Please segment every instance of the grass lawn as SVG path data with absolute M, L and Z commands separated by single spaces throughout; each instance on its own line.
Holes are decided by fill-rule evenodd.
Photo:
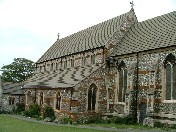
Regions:
M 1 116 L 0 114 L 0 132 L 99 132 L 101 131 L 90 129 L 86 129 L 70 127 L 56 126 L 42 124 L 31 122 L 26 121 L 10 117 L 6 116 Z

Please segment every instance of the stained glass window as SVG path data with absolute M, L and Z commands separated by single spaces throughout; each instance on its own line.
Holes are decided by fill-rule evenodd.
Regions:
M 88 110 L 95 110 L 96 100 L 97 87 L 93 84 L 92 84 L 89 89 L 88 92 Z
M 125 102 L 125 95 L 127 87 L 127 70 L 125 69 L 121 69 L 119 72 L 119 81 L 118 96 L 118 102 Z
M 176 100 L 176 65 L 175 60 L 176 62 L 175 56 L 173 54 L 169 54 L 164 61 L 165 69 L 165 79 L 166 87 L 165 92 L 166 90 L 165 99 L 168 100 Z
M 60 93 L 59 91 L 56 95 L 56 109 L 60 110 L 61 104 L 61 98 Z

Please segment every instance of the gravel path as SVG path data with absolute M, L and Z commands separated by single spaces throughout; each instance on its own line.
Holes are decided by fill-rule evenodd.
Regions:
M 109 131 L 124 132 L 167 132 L 169 131 L 163 130 L 150 130 L 134 129 L 129 129 L 131 128 L 127 129 L 123 129 L 113 128 L 99 127 L 97 126 L 93 127 L 95 126 L 81 125 L 71 125 L 59 124 L 51 122 L 45 122 L 41 120 L 38 120 L 40 121 L 31 118 L 23 117 L 25 116 L 15 115 L 5 115 L 3 116 L 8 116 L 19 119 L 28 121 L 33 122 L 39 123 L 41 124 L 45 124 L 57 126 L 65 126 L 69 127 L 82 128 L 92 129 L 99 130 Z M 170 132 L 176 132 L 176 130 L 171 130 Z

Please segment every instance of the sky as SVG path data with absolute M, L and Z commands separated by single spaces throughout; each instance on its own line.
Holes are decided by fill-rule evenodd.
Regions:
M 115 17 L 127 12 L 131 9 L 130 3 L 132 0 L 0 0 L 0 68 L 5 65 L 12 63 L 14 58 L 25 58 L 36 62 L 47 50 L 57 39 L 57 35 L 59 32 L 61 38 L 63 38 L 84 29 L 99 23 Z M 134 5 L 134 10 L 137 17 L 138 21 L 142 21 L 174 11 L 176 11 L 176 0 L 133 0 Z

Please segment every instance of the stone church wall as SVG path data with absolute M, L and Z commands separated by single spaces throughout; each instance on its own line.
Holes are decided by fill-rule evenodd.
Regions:
M 14 111 L 17 107 L 16 104 L 19 103 L 24 103 L 24 96 L 14 96 L 6 94 L 3 94 L 2 97 L 2 105 L 1 110 L 7 112 L 13 112 L 13 109 Z
M 176 52 L 175 48 L 165 48 L 167 49 L 156 50 L 145 52 L 138 53 L 138 83 L 137 85 L 136 79 L 137 81 L 137 54 L 133 54 L 128 56 L 120 56 L 116 58 L 119 62 L 124 61 L 128 73 L 127 77 L 128 79 L 127 84 L 126 97 L 125 95 L 126 100 L 125 100 L 124 104 L 119 103 L 115 101 L 114 100 L 114 104 L 115 104 L 113 108 L 115 112 L 122 113 L 129 113 L 132 111 L 134 103 L 132 100 L 134 90 L 136 87 L 138 85 L 138 99 L 137 103 L 138 113 L 138 118 L 140 118 L 140 106 L 143 102 L 146 106 L 146 114 L 151 113 L 156 113 L 158 116 L 158 113 L 176 113 L 176 101 L 172 100 L 168 101 L 170 102 L 165 101 L 165 80 L 164 75 L 165 77 L 164 68 L 164 61 L 167 56 L 172 53 L 172 54 L 176 54 Z M 117 93 L 115 92 L 116 88 L 118 91 L 118 80 L 117 82 L 115 81 L 119 79 L 118 76 L 118 72 L 117 68 L 110 67 L 109 74 L 107 74 L 106 78 L 108 81 L 108 83 L 112 85 L 111 88 L 112 88 L 114 92 L 112 93 Z M 111 85 L 107 85 L 108 88 Z

